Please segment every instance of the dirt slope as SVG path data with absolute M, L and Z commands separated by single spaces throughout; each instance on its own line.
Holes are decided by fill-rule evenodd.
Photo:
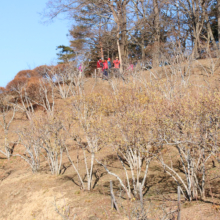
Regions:
M 126 216 L 132 209 L 125 200 L 120 201 L 124 208 L 118 213 L 111 209 L 111 200 L 109 192 L 109 181 L 114 179 L 115 189 L 117 189 L 117 182 L 114 178 L 107 175 L 104 169 L 98 165 L 95 166 L 100 171 L 97 175 L 103 178 L 97 178 L 96 187 L 91 192 L 80 190 L 77 177 L 67 158 L 64 156 L 64 164 L 63 175 L 57 176 L 53 176 L 46 168 L 35 174 L 31 172 L 30 168 L 21 158 L 13 157 L 9 160 L 2 157 L 0 159 L 0 219 L 5 220 L 47 220 L 64 219 L 57 213 L 68 213 L 72 220 L 76 213 L 76 219 L 88 219 L 92 220 L 99 219 L 129 219 Z M 146 201 L 146 206 L 152 219 L 157 219 L 157 213 L 161 211 L 161 202 L 166 200 L 163 196 L 159 195 L 160 189 L 167 191 L 167 196 L 173 197 L 173 204 L 176 204 L 176 195 L 175 188 L 172 188 L 172 180 L 164 174 L 160 167 L 152 163 L 147 182 L 149 189 L 145 197 Z M 195 201 L 187 204 L 182 197 L 182 208 L 181 215 L 183 220 L 214 220 L 220 219 L 220 190 L 217 190 L 214 197 L 209 196 L 205 201 Z M 210 66 L 210 61 L 205 60 L 201 60 L 195 64 L 191 78 L 191 82 L 200 85 L 211 86 L 219 89 L 220 71 L 217 64 L 214 75 L 208 74 L 208 67 L 206 72 L 204 66 Z M 95 92 L 108 93 L 112 93 L 111 85 L 107 81 L 92 79 L 87 79 L 85 89 L 87 93 Z M 120 167 L 120 163 L 114 159 L 109 151 L 104 151 L 100 159 L 106 158 L 111 166 L 112 170 Z M 12 126 L 13 130 L 18 126 L 26 126 L 28 122 L 18 115 Z M 57 105 L 64 109 L 68 101 L 64 100 L 58 100 Z M 144 74 L 149 81 L 150 74 L 149 70 L 139 74 Z M 121 80 L 118 85 L 127 87 Z M 73 150 L 69 153 L 74 156 L 77 153 Z M 161 67 L 159 70 L 151 70 L 155 72 L 164 71 Z M 220 182 L 216 181 L 217 188 L 220 188 Z M 80 163 L 82 173 L 84 168 Z M 218 165 L 216 172 L 220 169 Z M 211 188 L 208 194 L 212 193 Z

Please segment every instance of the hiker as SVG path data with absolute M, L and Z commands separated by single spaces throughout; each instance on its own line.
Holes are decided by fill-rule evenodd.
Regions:
M 80 64 L 79 68 L 78 66 L 79 73 L 79 77 L 82 77 L 83 68 L 83 64 Z
M 100 58 L 97 62 L 97 70 L 98 74 L 97 72 L 98 77 L 101 77 L 102 73 L 102 69 L 103 65 L 102 63 L 102 59 Z
M 109 57 L 107 62 L 108 64 L 108 69 L 111 69 L 111 59 Z
M 108 71 L 107 73 L 108 69 L 108 63 L 106 59 L 104 62 L 103 60 L 103 69 L 102 67 L 103 73 L 103 79 L 107 79 L 108 77 Z
M 108 64 L 108 75 L 110 78 L 111 72 L 111 66 L 112 68 L 111 59 L 109 57 L 107 62 Z
M 119 77 L 119 73 L 120 63 L 120 59 L 119 61 L 117 56 L 116 58 L 117 59 L 113 61 L 114 67 L 114 73 L 116 77 Z
M 115 69 L 119 69 L 120 67 L 120 59 L 119 61 L 117 56 L 116 58 L 117 59 L 113 61 L 114 67 Z
M 133 73 L 134 66 L 131 61 L 130 61 L 127 71 L 131 73 L 132 71 Z
M 79 72 L 82 72 L 83 70 L 83 65 L 81 63 L 80 66 L 78 68 Z

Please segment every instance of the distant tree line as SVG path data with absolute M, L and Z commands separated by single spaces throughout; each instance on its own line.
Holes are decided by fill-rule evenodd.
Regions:
M 70 59 L 75 59 L 73 54 L 82 53 L 90 53 L 90 61 L 96 60 L 100 57 L 103 59 L 108 57 L 113 58 L 118 55 L 123 64 L 130 61 L 140 60 L 144 62 L 149 61 L 153 67 L 160 65 L 160 53 L 167 54 L 173 53 L 173 49 L 182 53 L 190 53 L 195 59 L 204 58 L 208 54 L 214 56 L 217 49 L 220 36 L 220 25 L 219 0 L 172 0 L 168 1 L 164 0 L 54 0 L 48 2 L 45 10 L 44 15 L 52 19 L 63 13 L 67 15 L 67 18 L 73 21 L 73 27 L 68 31 L 71 38 L 69 47 L 58 47 L 63 50 L 58 54 L 61 62 L 65 62 Z

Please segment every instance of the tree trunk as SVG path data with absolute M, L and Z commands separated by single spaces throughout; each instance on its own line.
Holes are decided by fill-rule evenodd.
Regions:
M 145 51 L 144 40 L 144 36 L 142 36 L 142 43 L 141 47 L 142 55 L 142 61 L 145 61 Z
M 199 41 L 198 36 L 199 38 L 198 33 L 198 13 L 199 13 L 198 9 L 198 5 L 197 0 L 193 0 L 192 3 L 192 10 L 193 18 L 192 22 L 193 26 L 193 31 L 192 29 L 193 33 L 192 35 L 193 49 L 192 54 L 193 58 L 197 59 L 199 55 L 198 54 L 198 39 Z
M 103 46 L 101 38 L 101 27 L 99 27 L 99 37 L 100 51 L 100 56 L 103 61 L 104 59 L 104 57 Z
M 120 5 L 118 9 L 118 10 L 120 14 L 120 32 L 121 30 L 120 39 L 120 45 L 121 59 L 120 61 L 124 63 L 126 62 L 127 56 L 127 25 L 126 8 L 126 4 L 124 3 L 120 3 Z
M 125 47 L 126 29 L 126 23 L 123 17 L 124 16 L 126 16 L 126 12 L 123 12 L 124 9 L 126 9 L 126 5 L 123 6 L 123 5 L 122 1 L 117 2 L 117 10 L 116 12 L 113 6 L 113 1 L 109 1 L 108 4 L 114 17 L 115 22 L 117 26 L 117 39 L 118 53 L 120 61 L 120 73 L 124 72 L 123 71 L 123 68 L 125 52 Z M 121 41 L 120 38 L 120 36 L 121 37 Z M 122 24 L 123 22 L 123 26 Z M 121 32 L 121 36 L 120 35 Z M 125 5 L 125 2 L 124 3 Z
M 178 41 L 177 39 L 178 44 L 177 42 L 179 48 L 181 48 L 181 32 L 180 19 L 180 15 L 179 11 L 180 13 L 179 8 L 179 3 L 178 1 L 177 12 L 178 26 Z
M 193 30 L 193 49 L 192 54 L 195 59 L 200 57 L 201 55 L 201 50 L 198 49 L 202 48 L 200 46 L 200 36 L 203 26 L 205 18 L 205 13 L 207 5 L 206 6 L 206 1 L 201 2 L 198 0 L 193 0 L 192 3 L 192 12 L 193 18 L 192 22 Z
M 213 44 L 215 50 L 219 49 L 218 48 L 213 35 L 211 27 L 209 20 L 209 18 L 207 14 L 206 15 L 207 26 L 208 32 L 207 30 L 208 34 L 207 46 L 208 52 L 209 50 L 209 39 L 211 39 L 211 41 Z
M 160 35 L 159 18 L 159 11 L 158 2 L 157 0 L 153 0 L 154 14 L 155 17 L 154 20 L 155 33 L 154 40 L 155 40 L 153 50 L 153 67 L 155 67 L 159 66 L 159 49 L 160 39 Z
M 119 40 L 120 34 L 119 33 L 119 29 L 117 35 L 117 40 L 118 52 L 120 63 L 120 73 L 124 72 L 123 71 L 123 61 L 121 53 L 121 49 Z
M 218 43 L 219 41 L 218 45 L 220 42 L 220 0 L 218 0 L 217 4 L 218 8 Z M 218 47 L 219 49 L 219 44 Z

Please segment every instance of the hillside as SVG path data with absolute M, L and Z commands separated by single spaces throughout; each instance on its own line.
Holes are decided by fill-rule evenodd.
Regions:
M 99 78 L 86 78 L 76 72 L 73 78 L 69 78 L 61 83 L 46 82 L 41 84 L 34 94 L 34 101 L 23 87 L 19 92 L 10 92 L 1 94 L 1 124 L 0 148 L 6 155 L 0 154 L 0 219 L 40 219 L 86 219 L 92 220 L 105 219 L 177 219 L 178 212 L 177 187 L 181 186 L 181 219 L 188 220 L 200 219 L 211 220 L 220 219 L 220 181 L 219 176 L 220 166 L 219 162 L 220 120 L 220 63 L 218 59 L 207 59 L 173 65 L 169 65 L 146 71 L 135 70 L 125 74 L 123 79 L 119 77 L 103 80 Z M 113 189 L 119 211 L 111 208 L 110 180 L 113 184 Z M 14 150 L 8 159 L 6 148 Z

